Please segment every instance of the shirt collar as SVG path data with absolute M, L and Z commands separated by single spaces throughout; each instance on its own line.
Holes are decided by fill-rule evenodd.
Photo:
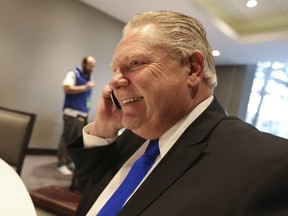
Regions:
M 176 142 L 179 138 L 192 122 L 194 122 L 208 107 L 211 103 L 214 97 L 212 94 L 211 96 L 204 100 L 189 113 L 185 116 L 179 121 L 175 124 L 159 138 L 160 157 L 163 158 Z

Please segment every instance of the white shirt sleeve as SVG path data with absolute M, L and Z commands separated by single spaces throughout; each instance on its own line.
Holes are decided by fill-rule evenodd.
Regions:
M 71 71 L 67 72 L 67 73 L 63 81 L 62 85 L 65 86 L 75 86 L 76 84 L 76 76 L 75 72 Z
M 93 123 L 86 125 L 83 129 L 83 138 L 84 148 L 87 148 L 105 146 L 110 144 L 116 141 L 118 137 L 119 136 L 117 136 L 110 138 L 104 138 L 106 139 L 97 136 L 91 135 L 89 133 L 93 124 Z

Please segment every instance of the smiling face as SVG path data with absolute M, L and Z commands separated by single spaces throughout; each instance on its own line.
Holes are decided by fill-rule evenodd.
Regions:
M 114 92 L 122 107 L 122 125 L 126 128 L 130 129 L 135 133 L 147 139 L 153 139 L 158 138 L 183 117 L 192 110 L 196 103 L 196 98 L 194 92 L 192 95 L 193 88 L 199 88 L 193 85 L 197 82 L 197 86 L 201 79 L 192 78 L 191 73 L 191 64 L 184 64 L 171 58 L 166 51 L 152 44 L 151 42 L 156 31 L 153 25 L 146 25 L 146 26 L 131 29 L 125 34 L 115 50 L 111 66 L 114 72 L 113 76 L 110 82 L 110 87 Z

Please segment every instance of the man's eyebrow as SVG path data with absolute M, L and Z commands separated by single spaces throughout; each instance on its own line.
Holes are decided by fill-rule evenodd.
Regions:
M 134 51 L 133 51 L 127 54 L 124 58 L 125 59 L 129 59 L 137 57 L 141 56 L 139 57 L 141 57 L 145 56 L 143 57 L 151 55 L 152 52 L 151 52 L 147 50 L 144 51 L 144 50 L 140 52 Z
M 143 51 L 139 51 L 141 52 L 135 51 L 130 52 L 127 54 L 125 54 L 125 56 L 120 57 L 120 62 L 123 62 L 123 60 L 126 61 L 134 58 L 141 57 L 148 57 L 150 56 L 152 52 L 147 50 Z M 118 66 L 116 65 L 113 62 L 109 64 L 109 66 L 112 70 L 116 67 Z

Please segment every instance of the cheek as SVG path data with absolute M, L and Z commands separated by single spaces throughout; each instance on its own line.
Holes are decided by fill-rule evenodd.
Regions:
M 152 67 L 146 67 L 146 68 L 142 70 L 137 73 L 131 74 L 130 78 L 130 82 L 135 88 L 142 96 L 154 94 L 156 90 L 160 88 L 161 86 L 162 81 L 164 80 L 162 75 Z
M 138 86 L 142 93 L 144 97 L 148 96 L 147 100 L 159 97 L 158 95 L 159 95 L 163 94 L 163 90 L 167 88 L 166 84 L 168 83 L 169 78 L 165 72 L 161 67 L 152 66 L 148 66 L 137 77 L 135 75 L 135 86 Z
M 140 72 L 131 76 L 131 80 L 134 84 L 137 89 L 138 93 L 140 93 L 145 99 L 145 101 L 148 111 L 154 112 L 155 110 L 160 109 L 161 105 L 169 104 L 172 100 L 173 102 L 177 96 L 179 88 L 183 88 L 184 82 L 187 86 L 187 81 L 185 81 L 183 76 L 179 75 L 184 72 L 178 67 L 170 67 L 168 64 L 167 67 L 157 64 L 154 65 L 150 65 Z
M 164 69 L 166 68 L 161 65 L 155 64 L 156 65 L 152 65 L 147 68 L 147 69 L 149 72 L 149 74 L 151 78 L 152 79 L 156 82 L 158 83 L 162 83 L 164 81 L 169 78 L 168 75 L 168 71 Z

